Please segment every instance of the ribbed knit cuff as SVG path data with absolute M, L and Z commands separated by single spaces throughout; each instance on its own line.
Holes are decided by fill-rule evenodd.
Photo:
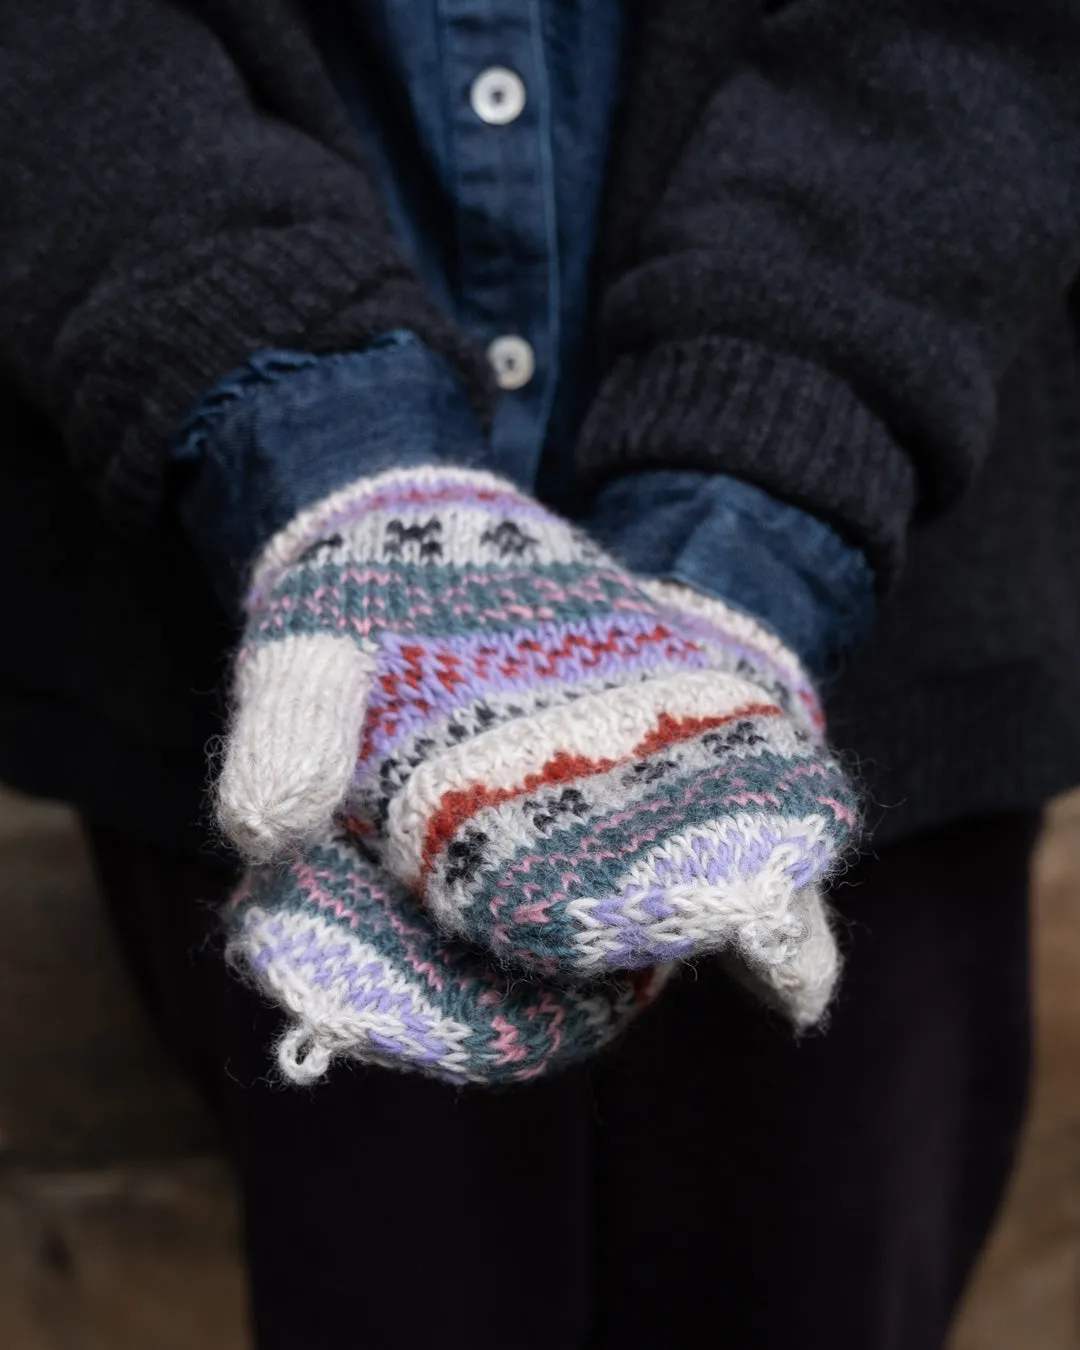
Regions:
M 66 334 L 55 374 L 55 387 L 68 395 L 63 428 L 69 441 L 78 445 L 112 524 L 135 533 L 151 525 L 162 495 L 170 436 L 203 394 L 257 352 L 277 347 L 318 352 L 360 350 L 381 333 L 407 327 L 450 363 L 479 415 L 489 409 L 490 376 L 482 352 L 436 309 L 402 260 L 391 254 L 372 259 L 347 223 L 321 223 L 281 230 L 241 231 L 233 241 L 216 236 L 202 245 L 146 265 L 140 277 L 140 293 L 124 308 L 124 321 L 97 322 L 97 307 L 90 307 L 83 326 Z
M 755 484 L 818 515 L 866 552 L 882 585 L 897 572 L 917 490 L 912 466 L 882 423 L 848 386 L 819 367 L 735 338 L 711 337 L 667 344 L 618 358 L 606 377 L 588 415 L 577 445 L 581 473 L 594 485 L 615 474 L 638 469 L 698 469 L 723 472 Z

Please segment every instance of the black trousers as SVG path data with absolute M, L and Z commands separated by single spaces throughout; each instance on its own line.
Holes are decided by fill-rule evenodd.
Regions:
M 93 831 L 103 882 L 137 973 L 167 1035 L 205 1083 L 221 1112 L 242 1189 L 258 1350 L 637 1350 L 791 1350 L 937 1350 L 999 1203 L 1024 1112 L 1029 1071 L 1028 868 L 1038 822 L 1032 816 L 968 822 L 886 849 L 857 868 L 834 895 L 849 956 L 843 988 L 828 1033 L 797 1041 L 776 1019 L 760 1011 L 707 962 L 681 975 L 618 1048 L 591 1068 L 502 1094 L 445 1089 L 415 1077 L 339 1068 L 325 1086 L 302 1092 L 273 1082 L 267 1054 L 276 1018 L 225 975 L 213 946 L 213 906 L 228 889 L 226 877 Z

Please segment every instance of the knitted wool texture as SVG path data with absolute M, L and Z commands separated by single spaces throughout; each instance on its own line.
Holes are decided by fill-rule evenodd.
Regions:
M 286 1010 L 289 1025 L 276 1050 L 281 1073 L 295 1083 L 313 1083 L 337 1057 L 416 1072 L 454 1083 L 510 1084 L 547 1074 L 588 1056 L 610 1041 L 656 995 L 670 968 L 611 977 L 602 982 L 550 984 L 506 974 L 479 953 L 438 933 L 422 907 L 374 865 L 362 847 L 340 830 L 308 846 L 284 868 L 267 865 L 250 869 L 230 908 L 230 957 L 264 993 Z
M 237 681 L 237 710 L 220 788 L 221 821 L 247 855 L 265 859 L 323 828 L 336 810 L 356 823 L 390 871 L 425 899 L 440 926 L 531 970 L 594 974 L 728 950 L 781 984 L 819 930 L 796 898 L 832 871 L 855 823 L 853 793 L 823 744 L 819 706 L 797 659 L 774 637 L 743 615 L 679 587 L 640 584 L 573 528 L 498 478 L 474 471 L 428 468 L 393 472 L 357 482 L 302 514 L 268 544 L 254 572 Z M 814 1021 L 822 1004 L 820 988 L 789 1008 L 796 1021 Z

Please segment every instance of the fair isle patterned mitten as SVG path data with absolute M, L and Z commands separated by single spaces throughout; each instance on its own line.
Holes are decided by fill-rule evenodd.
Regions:
M 777 885 L 756 890 L 757 920 L 749 911 L 736 941 L 721 953 L 732 975 L 766 1002 L 784 1012 L 800 1028 L 820 1022 L 838 979 L 840 960 L 823 891 L 824 870 L 804 862 L 815 845 L 812 833 L 797 842 L 787 869 L 780 869 Z M 799 712 L 807 733 L 818 744 L 824 739 L 824 718 L 813 689 L 797 659 L 781 641 L 744 614 L 680 584 L 641 579 L 640 586 L 658 604 L 665 619 L 710 652 L 716 667 L 734 672 L 766 691 L 779 707 Z M 855 810 L 849 792 L 830 804 L 841 814 Z
M 385 866 L 426 901 L 441 928 L 490 948 L 499 959 L 544 972 L 595 974 L 724 951 L 755 971 L 770 950 L 773 987 L 800 986 L 802 947 L 819 939 L 798 897 L 833 871 L 856 822 L 851 787 L 823 745 L 817 701 L 794 656 L 759 626 L 719 605 L 703 614 L 677 607 L 666 590 L 652 595 L 580 533 L 499 478 L 475 471 L 431 468 L 387 473 L 355 483 L 304 513 L 269 543 L 254 570 L 237 681 L 236 713 L 220 785 L 219 808 L 226 831 L 248 856 L 268 858 L 313 835 L 338 810 L 363 829 Z M 796 1022 L 812 1021 L 821 998 L 780 995 Z
M 601 982 L 551 984 L 500 971 L 485 955 L 439 933 L 422 906 L 372 862 L 364 848 L 342 830 L 311 843 L 286 866 L 263 865 L 251 868 L 228 911 L 230 958 L 254 984 L 286 1013 L 288 1026 L 276 1049 L 280 1071 L 294 1083 L 311 1083 L 322 1077 L 334 1058 L 422 1073 L 452 1083 L 511 1084 L 546 1075 L 592 1055 L 616 1036 L 655 995 L 669 973 L 663 968 L 612 976 Z

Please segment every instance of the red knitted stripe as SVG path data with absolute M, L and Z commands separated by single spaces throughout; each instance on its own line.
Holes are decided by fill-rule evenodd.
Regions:
M 728 714 L 705 718 L 675 718 L 666 713 L 661 714 L 654 729 L 622 759 L 592 758 L 560 752 L 515 787 L 491 789 L 481 784 L 474 784 L 465 789 L 449 791 L 442 796 L 438 807 L 429 820 L 423 848 L 421 880 L 427 877 L 439 853 L 469 819 L 486 807 L 495 806 L 547 786 L 575 781 L 608 772 L 622 763 L 635 762 L 668 746 L 691 738 L 730 722 L 744 717 L 781 715 L 781 709 L 775 704 L 756 703 L 746 705 Z
M 615 619 L 609 634 L 602 638 L 572 634 L 550 646 L 531 638 L 521 639 L 508 650 L 494 647 L 473 652 L 466 659 L 451 650 L 409 645 L 399 649 L 404 668 L 379 675 L 378 684 L 384 698 L 369 710 L 359 756 L 362 763 L 370 758 L 375 737 L 381 732 L 391 736 L 396 733 L 399 713 L 407 708 L 429 717 L 433 710 L 428 694 L 436 682 L 452 695 L 458 685 L 472 686 L 473 693 L 480 696 L 484 682 L 494 677 L 547 680 L 565 677 L 565 662 L 575 661 L 587 669 L 590 656 L 597 658 L 630 650 L 639 652 L 675 641 L 672 631 L 660 622 L 648 632 L 630 635 L 620 632 Z M 686 652 L 697 652 L 694 642 L 681 642 Z M 677 655 L 669 645 L 667 655 Z

